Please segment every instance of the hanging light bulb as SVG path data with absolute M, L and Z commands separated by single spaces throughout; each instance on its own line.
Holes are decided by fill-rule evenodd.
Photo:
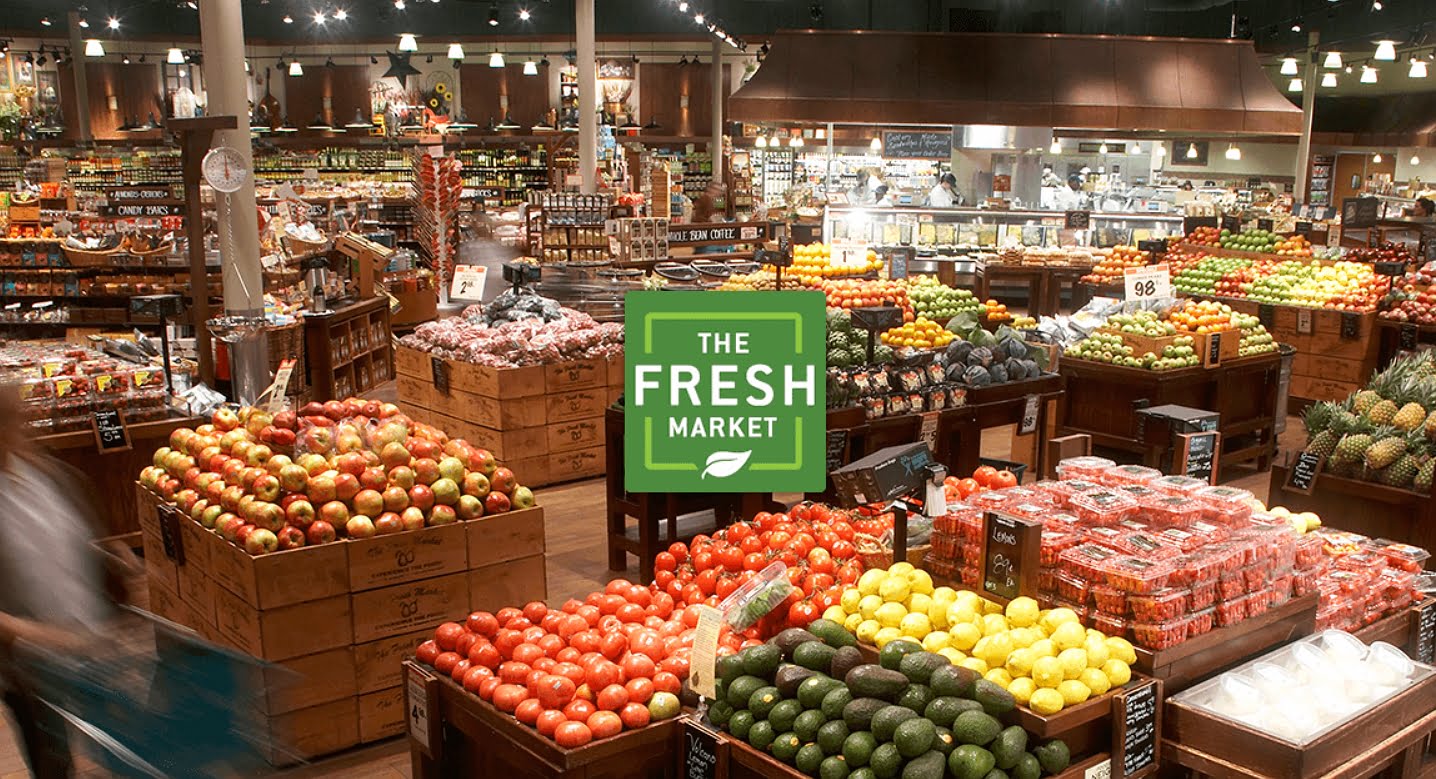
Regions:
M 1341 69 L 1343 64 L 1340 53 L 1335 51 L 1330 51 L 1325 56 L 1323 63 L 1323 67 L 1327 69 Z
M 1372 160 L 1373 164 L 1381 164 L 1383 161 L 1383 157 L 1379 152 L 1373 155 Z
M 1413 153 L 1409 161 L 1411 165 L 1416 166 L 1414 165 L 1419 165 L 1421 161 L 1418 155 Z
M 1186 157 L 1189 159 L 1194 159 L 1198 158 L 1198 151 L 1194 143 L 1190 143 L 1187 151 L 1186 152 Z
M 1374 59 L 1382 61 L 1396 61 L 1396 52 L 1394 46 L 1394 41 L 1388 40 L 1382 40 L 1377 42 L 1378 44 Z
M 462 46 L 458 43 L 451 43 L 448 49 L 448 58 L 452 60 L 457 60 L 462 61 L 465 56 Z
M 1321 86 L 1324 88 L 1333 88 L 1337 86 L 1337 77 L 1335 73 L 1331 72 L 1327 72 L 1322 76 Z
M 1225 159 L 1233 161 L 1240 161 L 1242 157 L 1240 149 L 1235 143 L 1230 143 L 1225 153 Z
M 871 140 L 869 145 L 872 152 L 877 153 L 881 152 L 883 148 L 883 144 L 881 138 L 875 135 Z
M 1153 156 L 1160 158 L 1164 157 L 1166 153 L 1165 145 L 1160 142 L 1154 142 L 1153 147 Z
M 1098 153 L 1104 155 L 1109 153 L 1108 145 L 1104 142 L 1099 146 Z
M 505 60 L 503 54 L 495 50 L 490 56 L 489 61 L 489 68 L 503 68 L 505 65 Z
M 1288 87 L 1288 91 L 1294 93 L 1298 93 L 1302 91 L 1303 87 L 1302 79 L 1293 77 L 1289 82 Z
M 1363 66 L 1360 79 L 1360 83 L 1368 84 L 1377 83 L 1378 79 L 1376 68 L 1369 66 Z
M 1410 64 L 1410 68 L 1408 74 L 1409 78 L 1427 78 L 1427 64 L 1425 60 L 1413 57 Z
M 418 47 L 416 37 L 413 33 L 403 33 L 400 37 L 398 48 L 400 52 L 414 52 L 418 51 Z
M 168 49 L 166 62 L 169 64 L 184 64 L 184 55 L 181 49 L 172 47 Z
M 288 75 L 292 77 L 297 77 L 302 76 L 304 71 L 300 62 L 297 59 L 289 63 L 288 71 Z
M 538 75 L 538 67 L 536 62 L 532 60 L 528 60 L 524 63 L 523 70 L 523 75 L 528 76 L 534 76 Z
M 96 39 L 86 39 L 84 51 L 86 57 L 96 58 L 105 57 L 105 52 L 103 46 L 100 40 Z
M 348 16 L 347 10 L 343 8 L 340 8 L 335 11 L 333 15 L 334 19 L 339 21 L 343 21 L 347 20 Z
M 1281 60 L 1282 64 L 1279 72 L 1283 75 L 1294 75 L 1298 73 L 1297 60 L 1293 57 L 1286 57 Z
M 765 136 L 760 133 L 756 138 L 754 144 L 756 148 L 766 148 L 768 145 L 767 140 Z
M 789 146 L 792 147 L 804 147 L 804 140 L 800 132 L 790 139 Z
M 1057 155 L 1062 153 L 1062 146 L 1060 140 L 1054 137 L 1049 146 L 1049 154 Z

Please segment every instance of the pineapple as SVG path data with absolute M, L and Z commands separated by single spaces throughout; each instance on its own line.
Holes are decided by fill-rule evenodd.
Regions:
M 1427 417 L 1423 426 L 1423 431 L 1428 438 L 1436 439 L 1436 410 L 1433 410 Z
M 1427 416 L 1426 410 L 1420 403 L 1412 401 L 1404 404 L 1393 417 L 1392 423 L 1395 428 L 1403 432 L 1409 432 L 1423 426 Z
M 1344 435 L 1336 447 L 1335 457 L 1340 460 L 1354 463 L 1363 459 L 1368 449 L 1373 445 L 1374 441 L 1370 434 L 1362 432 Z
M 1375 406 L 1382 399 L 1379 393 L 1370 389 L 1364 389 L 1357 392 L 1352 398 L 1352 410 L 1358 415 L 1365 417 L 1374 405 Z
M 1341 420 L 1333 420 L 1340 408 L 1330 402 L 1321 402 L 1309 407 L 1302 418 L 1310 439 L 1304 451 L 1326 457 L 1331 456 L 1342 434 Z
M 1366 416 L 1368 421 L 1377 426 L 1388 426 L 1392 424 L 1400 408 L 1394 401 L 1384 398 L 1370 408 Z
M 1436 482 L 1436 457 L 1427 457 L 1421 463 L 1414 479 L 1413 486 L 1417 491 L 1424 493 L 1430 493 L 1434 482 Z
M 1403 454 L 1394 462 L 1380 473 L 1378 479 L 1382 483 L 1390 486 L 1401 487 L 1410 486 L 1419 472 L 1420 466 L 1418 459 L 1410 454 Z
M 1366 467 L 1372 470 L 1380 470 L 1391 465 L 1399 458 L 1407 452 L 1409 442 L 1395 431 L 1389 428 L 1385 428 L 1374 433 L 1375 441 L 1365 452 L 1364 461 Z

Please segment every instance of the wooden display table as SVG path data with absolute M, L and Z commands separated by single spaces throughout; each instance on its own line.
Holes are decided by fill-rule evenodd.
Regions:
M 677 776 L 680 718 L 669 719 L 574 749 L 565 749 L 450 680 L 412 661 L 405 661 L 404 710 L 407 714 L 413 779 L 457 779 L 461 777 L 506 777 L 532 779 L 563 777 L 578 779 L 672 779 Z
M 1283 305 L 1266 306 L 1250 300 L 1217 298 L 1237 311 L 1264 318 L 1269 333 L 1278 341 L 1291 346 L 1297 351 L 1292 366 L 1289 394 L 1297 402 L 1339 401 L 1364 385 L 1377 366 L 1378 344 L 1375 313 L 1348 312 Z
M 139 505 L 135 498 L 134 482 L 142 468 L 152 465 L 153 453 L 162 446 L 167 446 L 170 433 L 179 427 L 193 427 L 202 423 L 202 419 L 186 416 L 174 416 L 163 419 L 126 425 L 132 446 L 129 450 L 98 453 L 94 431 L 88 427 L 76 431 L 41 435 L 34 440 L 55 457 L 80 472 L 89 482 L 104 512 L 97 520 L 96 536 L 111 536 L 134 532 L 140 529 Z
M 1324 525 L 1363 534 L 1375 538 L 1385 538 L 1430 550 L 1436 549 L 1436 494 L 1425 495 L 1409 490 L 1321 473 L 1309 495 L 1286 487 L 1290 462 L 1274 465 L 1271 474 L 1268 504 L 1285 506 L 1294 512 L 1311 511 L 1321 515 Z
M 1375 322 L 1378 343 L 1376 369 L 1384 368 L 1400 351 L 1424 347 L 1436 343 L 1436 325 L 1420 325 L 1413 323 L 1385 319 L 1378 316 Z
M 984 301 L 992 297 L 993 284 L 1018 284 L 1027 286 L 1027 315 L 1037 318 L 1056 315 L 1062 310 L 1061 299 L 1063 288 L 1070 288 L 1074 309 L 1080 306 L 1090 296 L 1080 289 L 1080 278 L 1091 271 L 1091 266 L 1056 266 L 978 263 L 975 272 L 975 296 Z
M 1275 416 L 1278 401 L 1280 358 L 1278 352 L 1226 361 L 1215 368 L 1198 367 L 1160 372 L 1114 366 L 1090 361 L 1062 359 L 1059 370 L 1068 383 L 1059 409 L 1058 436 L 1085 434 L 1091 436 L 1093 445 L 1135 454 L 1144 464 L 1158 468 L 1171 442 L 1144 440 L 1136 410 L 1171 404 L 1219 413 L 1222 444 L 1219 467 L 1252 460 L 1258 470 L 1266 470 L 1276 452 Z
M 1136 645 L 1137 661 L 1133 666 L 1134 670 L 1164 680 L 1166 695 L 1173 695 L 1207 678 L 1244 662 L 1271 649 L 1314 632 L 1318 600 L 1317 593 L 1311 593 L 1270 609 L 1266 613 L 1226 627 L 1222 627 L 1167 649 L 1154 650 Z

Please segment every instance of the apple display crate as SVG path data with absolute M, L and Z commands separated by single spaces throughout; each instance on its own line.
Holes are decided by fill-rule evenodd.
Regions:
M 395 354 L 398 400 L 406 414 L 488 449 L 527 486 L 543 486 L 601 475 L 605 468 L 604 410 L 621 394 L 624 380 L 623 359 L 606 360 L 592 359 L 517 368 L 495 368 L 436 357 L 421 351 L 399 346 Z
M 463 620 L 472 609 L 492 610 L 546 597 L 544 511 L 536 507 L 394 534 L 299 548 L 255 557 L 232 545 L 142 487 L 136 485 L 152 612 L 193 629 L 205 638 L 273 664 L 257 703 L 263 722 L 278 744 L 269 757 L 277 764 L 297 758 L 306 759 L 400 734 L 403 724 L 401 661 L 443 620 Z

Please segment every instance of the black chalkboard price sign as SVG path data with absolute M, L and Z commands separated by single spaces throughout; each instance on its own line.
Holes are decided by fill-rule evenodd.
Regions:
M 1090 223 L 1091 215 L 1090 211 L 1080 210 L 1082 211 L 1066 211 L 1064 214 L 1064 225 L 1065 229 L 1074 230 L 1085 230 L 1090 228 Z
M 826 437 L 826 470 L 830 472 L 837 469 L 845 464 L 850 432 L 846 429 L 827 430 Z
M 1222 216 L 1220 220 L 1220 229 L 1228 231 L 1232 233 L 1239 233 L 1241 229 L 1240 219 L 1235 216 Z
M 1036 598 L 1040 548 L 1041 523 L 994 512 L 987 512 L 984 517 L 982 560 L 983 591 L 988 598 L 1005 603 L 1024 595 Z
M 1223 335 L 1221 332 L 1213 332 L 1208 335 L 1208 344 L 1207 353 L 1205 356 L 1205 365 L 1208 367 L 1218 367 L 1221 363 L 1221 350 Z
M 1310 495 L 1325 463 L 1325 458 L 1319 454 L 1310 452 L 1301 452 L 1291 466 L 1285 486 L 1286 489 Z
M 1429 664 L 1436 660 L 1436 599 L 1426 599 L 1415 612 L 1413 658 L 1420 662 Z
M 128 429 L 123 420 L 121 412 L 115 408 L 111 407 L 93 410 L 92 415 L 92 425 L 95 435 L 97 448 L 100 453 L 110 453 L 130 450 L 132 445 Z
M 1274 220 L 1267 218 L 1259 218 L 1257 221 L 1257 227 L 1259 230 L 1270 231 L 1274 229 Z
M 1117 695 L 1114 705 L 1112 776 L 1116 779 L 1130 779 L 1146 775 L 1156 770 L 1158 762 L 1161 713 L 1161 692 L 1159 680 L 1151 680 L 1124 690 Z
M 1407 322 L 1400 325 L 1399 332 L 1399 345 L 1401 350 L 1413 350 L 1417 348 L 1419 340 L 1419 327 L 1413 323 Z
M 1275 309 L 1273 304 L 1259 304 L 1258 313 L 1259 320 L 1263 326 L 1269 329 L 1274 326 L 1274 321 Z
M 726 745 L 722 737 L 718 733 L 690 717 L 684 720 L 683 739 L 683 755 L 681 767 L 682 779 L 716 779 L 727 774 Z
M 438 357 L 431 357 L 431 370 L 433 383 L 436 390 L 443 395 L 450 395 L 450 366 L 446 361 Z
M 1179 434 L 1179 450 L 1176 454 L 1176 470 L 1178 474 L 1207 481 L 1214 485 L 1219 463 L 1221 434 L 1216 431 Z
M 1359 337 L 1360 329 L 1360 313 L 1349 311 L 1343 311 L 1341 314 L 1340 335 L 1342 339 L 1349 340 L 1354 340 Z
M 953 145 L 953 137 L 951 132 L 921 131 L 883 131 L 883 156 L 891 158 L 914 159 L 938 159 L 945 160 L 951 157 Z

